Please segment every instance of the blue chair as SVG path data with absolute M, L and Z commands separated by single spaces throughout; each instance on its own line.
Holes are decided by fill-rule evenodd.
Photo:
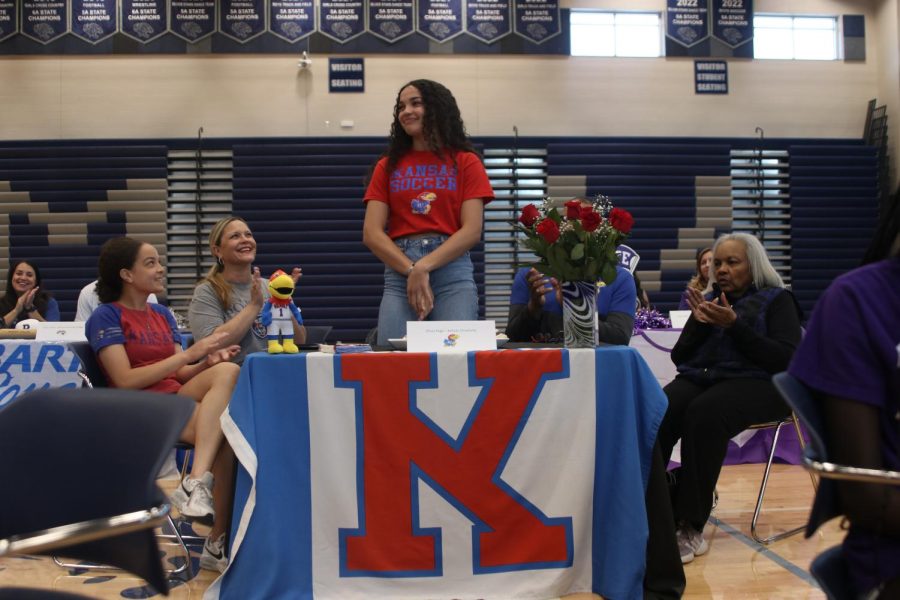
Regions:
M 156 590 L 167 595 L 168 585 L 153 529 L 167 520 L 171 508 L 165 495 L 155 484 L 155 477 L 176 438 L 193 414 L 194 402 L 176 395 L 127 390 L 52 388 L 30 392 L 0 410 L 0 455 L 20 458 L 0 461 L 0 479 L 11 493 L 0 494 L 0 557 L 11 555 L 50 554 L 61 551 L 72 558 L 115 566 L 142 577 Z M 17 597 L 16 589 L 0 590 L 0 597 Z M 100 467 L 84 470 L 85 463 Z
M 843 558 L 841 545 L 837 545 L 816 556 L 810 566 L 810 572 L 823 590 L 829 600 L 855 600 L 856 595 L 851 584 L 846 564 Z
M 836 463 L 831 460 L 820 406 L 807 386 L 786 371 L 773 376 L 773 383 L 806 429 L 809 437 L 808 442 L 804 449 L 804 466 L 812 473 L 818 474 L 822 479 L 819 484 L 805 532 L 806 537 L 811 537 L 822 523 L 842 514 L 837 495 L 837 480 L 855 481 L 888 485 L 900 485 L 900 472 L 856 467 Z M 840 546 L 835 546 L 814 558 L 810 571 L 830 600 L 854 599 L 855 595 L 852 590 Z
M 819 405 L 814 399 L 810 390 L 806 385 L 789 374 L 785 372 L 777 374 L 773 377 L 773 383 L 806 428 L 810 438 L 804 452 L 804 466 L 825 479 L 855 481 L 881 484 L 900 485 L 900 472 L 885 470 L 854 467 L 831 462 L 825 438 L 824 424 Z

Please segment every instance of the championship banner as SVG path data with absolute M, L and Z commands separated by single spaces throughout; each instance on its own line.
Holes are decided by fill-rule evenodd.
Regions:
M 244 43 L 265 32 L 265 23 L 264 0 L 221 0 L 219 8 L 219 33 L 240 43 Z
M 361 35 L 365 32 L 365 14 L 362 0 L 321 0 L 319 7 L 319 30 L 321 34 L 337 42 L 342 44 Z
M 239 461 L 228 570 L 207 589 L 206 600 L 285 597 L 322 600 L 381 598 L 547 598 L 588 591 L 612 598 L 642 598 L 647 532 L 645 491 L 655 437 L 667 405 L 666 397 L 638 353 L 627 346 L 567 351 L 562 349 L 455 353 L 398 353 L 269 355 L 260 352 L 248 356 L 221 426 Z
M 118 13 L 116 0 L 71 0 L 70 27 L 71 33 L 78 38 L 93 44 L 103 41 L 118 32 Z
M 372 35 L 390 43 L 395 42 L 412 34 L 414 30 L 414 5 L 413 0 L 369 0 L 368 7 L 368 31 Z
M 485 43 L 492 43 L 510 34 L 512 29 L 511 23 L 510 0 L 469 0 L 466 5 L 466 32 L 471 36 Z
M 190 43 L 194 43 L 213 34 L 216 28 L 216 10 L 217 0 L 169 0 L 170 8 L 170 32 Z
M 712 36 L 731 48 L 736 48 L 752 40 L 753 36 L 753 0 L 710 0 L 712 7 Z
M 120 9 L 120 27 L 123 34 L 142 43 L 147 43 L 165 34 L 168 29 L 168 14 L 165 0 L 121 0 Z
M 23 0 L 22 4 L 21 25 L 20 34 L 42 44 L 48 44 L 64 36 L 68 30 L 68 7 L 66 1 L 48 0 Z
M 0 1 L 0 41 L 18 33 L 18 13 L 16 1 Z
M 561 33 L 561 16 L 559 2 L 555 0 L 514 0 L 514 30 L 517 35 L 535 43 L 539 44 Z
M 687 53 L 678 49 L 688 49 L 709 39 L 709 33 L 708 0 L 667 0 L 666 19 L 666 38 L 674 43 L 666 43 L 666 55 L 685 56 Z
M 34 390 L 55 387 L 80 388 L 80 378 L 77 373 L 80 363 L 77 358 L 65 344 L 28 341 L 0 340 L 0 408 L 22 395 Z
M 419 0 L 418 4 L 416 30 L 422 35 L 432 40 L 440 43 L 445 42 L 463 33 L 463 19 L 462 0 Z
M 291 43 L 304 39 L 313 33 L 316 27 L 315 18 L 315 8 L 313 0 L 270 0 L 269 7 L 269 21 L 268 28 L 271 33 L 280 38 Z

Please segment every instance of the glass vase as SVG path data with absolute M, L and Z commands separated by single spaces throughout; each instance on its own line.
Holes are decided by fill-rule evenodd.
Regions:
M 561 288 L 563 304 L 563 322 L 564 344 L 565 348 L 595 348 L 598 344 L 596 321 L 596 305 L 598 289 L 595 282 L 583 281 L 568 281 L 561 283 Z

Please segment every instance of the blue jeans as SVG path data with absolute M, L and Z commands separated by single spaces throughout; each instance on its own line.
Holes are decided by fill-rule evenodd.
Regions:
M 425 320 L 433 321 L 469 321 L 478 319 L 478 294 L 474 279 L 474 270 L 468 251 L 466 253 L 429 274 L 430 283 L 434 296 L 434 308 Z M 417 315 L 407 301 L 407 277 L 386 266 L 384 274 L 384 292 L 379 311 L 377 344 L 381 346 L 388 345 L 388 340 L 400 338 L 406 335 L 406 321 L 417 321 Z M 432 237 L 394 240 L 396 244 L 412 262 L 418 261 L 442 244 L 448 236 L 436 234 Z

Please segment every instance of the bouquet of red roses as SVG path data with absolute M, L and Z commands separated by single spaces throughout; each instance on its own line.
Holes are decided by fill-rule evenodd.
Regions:
M 617 246 L 630 234 L 634 220 L 629 212 L 620 208 L 614 208 L 607 197 L 599 195 L 591 201 L 575 199 L 569 201 L 559 208 L 551 201 L 546 198 L 540 207 L 530 204 L 523 208 L 516 227 L 526 236 L 522 244 L 533 252 L 540 260 L 532 266 L 546 275 L 563 282 L 603 280 L 608 285 L 615 280 L 618 261 L 615 251 Z

